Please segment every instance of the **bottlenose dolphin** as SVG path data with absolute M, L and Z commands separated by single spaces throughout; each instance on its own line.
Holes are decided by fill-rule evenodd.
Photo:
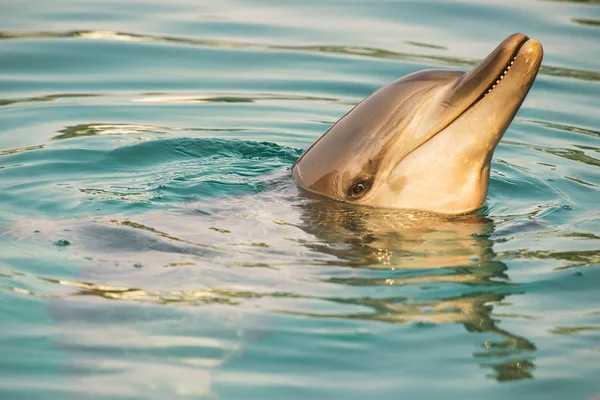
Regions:
M 293 178 L 301 187 L 337 200 L 378 207 L 416 209 L 451 215 L 467 213 L 476 210 L 484 203 L 488 189 L 491 161 L 494 150 L 514 117 L 532 85 L 542 61 L 543 51 L 540 43 L 519 32 L 508 37 L 486 58 L 469 72 L 433 69 L 413 73 L 390 83 L 370 95 L 339 120 L 298 159 L 292 169 Z

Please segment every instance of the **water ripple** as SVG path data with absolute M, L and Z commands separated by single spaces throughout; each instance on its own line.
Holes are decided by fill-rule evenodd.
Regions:
M 234 398 L 532 398 L 590 398 L 597 394 L 600 260 L 598 87 L 597 0 L 501 2 L 276 2 L 261 0 L 214 2 L 64 1 L 50 3 L 9 0 L 2 5 L 0 87 L 0 316 L 2 320 L 0 382 L 5 397 Z M 524 29 L 544 44 L 546 58 L 538 79 L 495 153 L 487 202 L 476 214 L 452 218 L 404 210 L 378 210 L 334 202 L 302 191 L 293 183 L 289 168 L 309 144 L 359 101 L 387 81 L 429 66 L 469 69 L 507 33 Z
M 354 56 L 378 59 L 395 59 L 405 61 L 463 68 L 470 68 L 482 60 L 477 59 L 417 54 L 397 52 L 380 48 L 331 45 L 294 46 L 286 45 L 275 45 L 224 40 L 209 40 L 147 35 L 109 31 L 91 31 L 44 32 L 28 31 L 0 31 L 0 40 L 17 39 L 73 38 L 78 38 L 94 40 L 104 40 L 161 43 L 220 48 L 260 50 L 280 50 L 298 52 L 313 52 L 333 55 Z M 587 81 L 600 81 L 600 72 L 555 66 L 544 64 L 540 69 L 540 75 L 556 76 L 564 78 L 570 78 Z

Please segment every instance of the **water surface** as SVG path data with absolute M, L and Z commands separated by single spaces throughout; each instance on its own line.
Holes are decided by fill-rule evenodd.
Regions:
M 600 395 L 600 106 L 600 7 L 597 1 L 265 1 L 51 1 L 5 0 L 0 7 L 0 316 L 0 390 L 3 398 L 273 398 L 590 399 Z M 509 34 L 519 30 L 540 40 L 545 46 L 544 63 L 534 87 L 495 153 L 488 201 L 480 213 L 451 220 L 423 214 L 354 208 L 304 196 L 290 180 L 289 168 L 306 147 L 356 103 L 387 82 L 423 68 L 471 68 Z

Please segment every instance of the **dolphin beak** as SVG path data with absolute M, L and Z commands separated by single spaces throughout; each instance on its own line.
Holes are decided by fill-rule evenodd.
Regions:
M 516 33 L 509 36 L 496 47 L 483 61 L 470 71 L 463 76 L 453 87 L 453 95 L 449 100 L 451 103 L 453 99 L 460 98 L 462 103 L 472 104 L 482 96 L 498 79 L 518 54 L 519 50 L 529 39 L 526 35 L 520 33 Z
M 506 38 L 480 63 L 470 71 L 463 75 L 453 86 L 449 87 L 448 92 L 439 105 L 444 109 L 442 113 L 443 126 L 439 126 L 440 130 L 451 123 L 484 97 L 503 79 L 522 49 L 527 48 L 529 57 L 534 56 L 541 60 L 542 47 L 538 42 L 521 33 L 515 33 Z M 534 74 L 528 86 L 533 83 Z M 528 92 L 524 91 L 523 97 Z

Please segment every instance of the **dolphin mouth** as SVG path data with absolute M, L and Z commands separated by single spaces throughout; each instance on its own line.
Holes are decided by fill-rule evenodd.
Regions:
M 524 47 L 528 47 L 527 53 L 533 47 L 539 46 L 539 42 L 521 33 L 516 33 L 508 37 L 502 42 L 481 62 L 471 70 L 466 73 L 449 89 L 450 93 L 443 101 L 443 106 L 446 110 L 446 121 L 439 126 L 438 132 L 462 117 L 467 112 L 477 105 L 485 98 L 502 86 L 503 81 L 511 77 L 517 60 L 521 57 L 529 57 L 521 54 Z M 532 74 L 522 70 L 516 74 L 517 79 L 521 79 L 523 90 L 519 90 L 514 93 L 514 97 L 524 98 L 536 75 L 539 63 Z M 541 59 L 541 53 L 533 57 Z
M 509 72 L 511 68 L 516 60 L 521 49 L 529 40 L 529 39 L 526 35 L 521 42 L 516 45 L 509 59 L 507 60 L 503 69 L 491 82 L 485 91 L 473 102 L 472 106 L 481 100 L 489 94 L 500 84 L 503 79 Z

